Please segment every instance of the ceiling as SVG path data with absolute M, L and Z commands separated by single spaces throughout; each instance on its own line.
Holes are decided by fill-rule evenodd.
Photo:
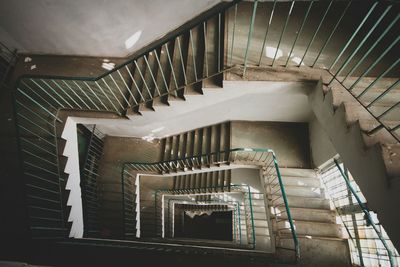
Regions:
M 0 41 L 12 48 L 17 48 L 20 53 L 68 55 L 102 56 L 115 57 L 125 57 L 138 49 L 160 37 L 220 2 L 222 0 L 203 0 L 199 1 L 187 0 L 153 0 L 149 1 L 143 0 L 82 0 L 78 1 L 62 0 L 37 0 L 33 1 L 19 0 L 0 0 Z

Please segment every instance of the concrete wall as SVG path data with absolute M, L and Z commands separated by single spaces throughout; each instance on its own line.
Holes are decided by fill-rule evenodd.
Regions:
M 328 136 L 321 126 L 317 119 L 313 116 L 309 124 L 309 132 L 310 144 L 312 164 L 313 167 L 317 168 L 337 154 L 335 149 Z
M 238 147 L 259 148 L 268 148 L 273 149 L 277 156 L 280 167 L 311 168 L 309 148 L 308 125 L 305 123 L 289 123 L 267 122 L 236 121 L 231 123 L 232 127 L 231 134 L 231 147 L 234 148 Z
M 33 1 L 13 0 L 15 1 L 0 1 L 0 9 L 3 13 L 0 17 L 0 40 L 24 53 L 36 53 L 93 56 L 107 56 L 124 57 L 181 25 L 195 16 L 215 5 L 219 0 L 194 1 L 188 0 L 171 0 L 167 2 L 163 0 L 141 1 L 115 0 L 98 1 L 94 0 L 72 1 L 49 1 L 45 0 Z M 130 39 L 134 45 L 128 47 L 124 44 Z

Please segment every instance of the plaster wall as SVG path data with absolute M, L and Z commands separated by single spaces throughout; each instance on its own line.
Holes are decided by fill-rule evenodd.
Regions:
M 276 154 L 278 161 L 280 167 L 303 168 L 310 168 L 311 166 L 309 149 L 308 125 L 305 123 L 289 123 L 248 121 L 235 121 L 231 123 L 231 147 L 266 148 L 272 149 Z
M 309 126 L 309 131 L 310 145 L 312 164 L 313 167 L 317 168 L 319 167 L 330 159 L 334 157 L 337 153 L 329 137 L 324 130 L 318 121 L 314 116 L 310 121 Z

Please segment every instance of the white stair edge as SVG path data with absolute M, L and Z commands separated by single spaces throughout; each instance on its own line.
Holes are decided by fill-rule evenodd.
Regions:
M 70 213 L 68 217 L 68 222 L 72 222 L 72 224 L 69 235 L 70 238 L 82 238 L 84 230 L 83 214 L 82 199 L 81 195 L 79 159 L 78 146 L 77 130 L 76 123 L 71 117 L 68 117 L 63 130 L 61 137 L 62 139 L 66 140 L 65 149 L 64 147 L 63 155 L 67 157 L 67 160 L 64 171 L 68 175 L 68 179 L 65 188 L 70 191 L 67 202 L 67 206 L 71 207 Z

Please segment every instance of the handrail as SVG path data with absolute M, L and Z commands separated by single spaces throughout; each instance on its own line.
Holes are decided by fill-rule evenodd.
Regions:
M 383 237 L 381 233 L 378 229 L 374 222 L 373 218 L 371 217 L 370 212 L 366 205 L 363 203 L 355 190 L 351 184 L 349 180 L 349 179 L 340 166 L 337 160 L 338 159 L 334 159 L 334 162 L 336 166 L 344 180 L 347 186 L 355 198 L 362 211 L 367 219 L 368 223 L 372 226 L 378 237 L 387 251 L 391 267 L 395 267 L 396 266 L 394 256 L 386 241 Z
M 48 132 L 38 121 L 54 126 L 61 121 L 57 116 L 57 112 L 62 109 L 103 111 L 114 112 L 122 116 L 130 108 L 135 108 L 144 103 L 152 105 L 151 101 L 158 97 L 172 95 L 183 97 L 182 88 L 189 87 L 209 78 L 220 74 L 235 67 L 243 68 L 243 77 L 248 66 L 270 66 L 298 67 L 307 66 L 311 68 L 325 70 L 337 79 L 345 69 L 346 77 L 339 82 L 345 85 L 346 91 L 353 92 L 357 83 L 362 90 L 357 99 L 364 95 L 384 77 L 388 77 L 400 62 L 397 56 L 391 56 L 400 40 L 398 36 L 391 34 L 398 24 L 400 15 L 385 11 L 390 9 L 389 5 L 396 5 L 392 10 L 398 7 L 399 3 L 387 0 L 372 4 L 368 3 L 368 13 L 356 22 L 357 28 L 348 40 L 337 35 L 344 21 L 343 17 L 360 11 L 354 8 L 347 8 L 354 4 L 350 0 L 343 10 L 330 1 L 314 1 L 312 8 L 323 12 L 316 31 L 311 38 L 304 36 L 307 26 L 311 23 L 305 22 L 304 31 L 301 23 L 294 42 L 285 42 L 285 46 L 295 48 L 297 39 L 303 37 L 309 40 L 306 49 L 296 47 L 302 60 L 298 63 L 292 58 L 278 55 L 277 46 L 270 65 L 260 60 L 259 64 L 253 64 L 259 57 L 265 61 L 270 60 L 264 54 L 265 46 L 270 45 L 271 28 L 282 29 L 279 39 L 286 40 L 285 27 L 272 27 L 271 23 L 278 23 L 273 12 L 270 13 L 268 27 L 262 23 L 254 23 L 251 31 L 247 36 L 246 50 L 255 49 L 247 52 L 247 62 L 243 57 L 242 44 L 233 37 L 253 22 L 257 22 L 258 10 L 269 5 L 278 6 L 287 4 L 276 0 L 272 3 L 259 1 L 249 2 L 236 0 L 229 3 L 225 3 L 196 22 L 192 22 L 146 48 L 119 66 L 97 77 L 72 77 L 45 75 L 22 75 L 17 78 L 14 96 L 15 119 L 24 179 L 27 186 L 32 186 L 29 182 L 42 183 L 42 170 L 54 164 L 59 168 L 57 136 L 49 137 Z M 191 33 L 196 29 L 203 28 L 198 33 L 209 42 L 214 40 L 213 51 L 204 43 L 204 50 L 197 54 L 205 61 L 205 72 L 190 81 L 180 82 L 176 80 L 174 69 L 181 71 L 183 60 L 176 52 L 176 63 L 172 62 L 169 54 L 174 48 L 172 44 L 180 37 Z M 146 55 L 156 51 L 164 52 L 169 61 L 164 62 L 167 69 L 172 70 L 169 85 L 165 80 L 155 81 L 149 76 L 148 80 L 156 85 L 163 85 L 163 91 L 158 93 L 155 89 L 147 95 L 146 86 L 137 86 L 136 82 L 146 83 L 142 76 L 128 76 L 138 59 L 146 60 Z M 399 141 L 396 132 L 400 125 L 389 127 L 384 124 L 384 116 L 399 106 L 400 102 L 395 103 L 379 115 L 373 112 L 371 106 L 399 85 L 398 79 L 370 102 L 360 101 L 364 108 L 371 111 L 380 124 L 368 134 L 372 134 L 383 127 Z M 339 14 L 322 47 L 316 51 L 318 56 L 314 58 L 309 51 L 319 30 L 327 23 L 333 23 L 325 21 L 325 14 L 331 13 L 335 7 Z M 45 167 L 41 166 L 28 174 L 27 159 L 36 156 L 36 149 L 41 149 L 43 144 L 49 145 L 42 150 L 56 156 L 48 156 Z M 329 45 L 336 42 L 342 47 L 334 57 L 334 64 L 330 64 L 331 56 L 327 57 L 324 53 Z M 247 19 L 236 15 L 242 5 L 254 5 L 252 15 Z M 260 50 L 249 44 L 260 34 L 253 34 L 260 31 L 265 32 L 263 46 Z M 359 62 L 353 64 L 359 57 L 353 57 L 366 43 L 367 37 L 372 44 Z M 366 86 L 360 86 L 360 81 L 373 71 L 376 78 Z M 50 183 L 63 183 L 61 171 L 49 177 Z M 349 76 L 359 72 L 363 72 L 351 86 L 347 86 Z M 369 61 L 373 62 L 365 71 L 359 70 L 360 63 Z M 293 23 L 295 18 L 289 10 L 284 24 Z M 47 185 L 42 188 L 31 190 L 35 198 L 42 195 L 33 190 L 50 190 Z M 368 34 L 358 30 L 371 24 L 370 20 L 374 20 Z M 382 45 L 385 39 L 384 53 L 373 50 Z M 215 27 L 214 36 L 210 37 L 208 26 Z M 381 66 L 386 69 L 378 75 L 375 66 Z M 207 62 L 208 56 L 212 56 L 219 62 Z M 56 201 L 62 202 L 62 192 L 58 192 Z M 296 8 L 299 1 L 291 1 L 291 8 Z M 389 23 L 387 27 L 379 22 L 378 17 Z M 233 28 L 228 28 L 233 19 L 229 17 L 234 11 Z M 143 65 L 152 77 L 152 68 Z M 308 10 L 304 17 L 298 16 L 301 20 L 307 21 Z M 227 54 L 231 52 L 230 61 L 225 62 Z M 49 207 L 53 204 L 43 204 L 40 208 Z M 161 66 L 160 62 L 155 62 L 153 67 Z M 187 64 L 187 68 L 198 67 L 194 61 L 194 67 Z M 47 203 L 55 200 L 48 197 Z M 350 55 L 349 59 L 342 59 L 346 55 Z M 56 190 L 51 190 L 48 194 L 53 194 Z M 223 42 L 230 38 L 232 42 Z M 280 62 L 279 56 L 283 61 L 283 66 Z M 66 221 L 55 216 L 57 220 Z M 285 64 L 290 59 L 291 64 Z M 127 67 L 132 63 L 132 69 Z M 215 24 L 208 24 L 209 20 Z M 379 55 L 375 60 L 375 53 Z M 354 38 L 356 34 L 361 37 Z M 330 66 L 328 70 L 323 67 Z M 121 75 L 123 69 L 125 76 Z M 40 221 L 41 226 L 46 225 Z M 164 75 L 161 69 L 160 75 Z M 351 67 L 350 71 L 346 65 Z
M 130 171 L 134 171 L 136 174 L 145 173 L 163 174 L 170 171 L 176 171 L 180 170 L 185 171 L 189 168 L 193 168 L 197 166 L 208 165 L 217 165 L 225 163 L 233 163 L 236 161 L 242 161 L 254 163 L 263 166 L 267 164 L 273 163 L 273 167 L 275 171 L 282 196 L 290 227 L 292 237 L 294 242 L 295 249 L 295 254 L 296 262 L 300 257 L 300 246 L 296 231 L 290 211 L 288 201 L 279 169 L 278 161 L 274 152 L 272 149 L 254 148 L 230 148 L 232 149 L 216 152 L 204 153 L 204 154 L 164 161 L 152 162 L 126 162 L 123 164 L 122 181 L 123 185 L 124 183 L 125 172 L 131 175 Z M 242 159 L 238 159 L 238 153 L 247 153 L 246 157 Z M 272 159 L 269 159 L 268 153 L 272 155 Z M 122 189 L 124 195 L 124 186 Z M 224 154 L 224 158 L 220 156 Z M 129 168 L 129 172 L 125 169 Z M 214 162 L 213 159 L 217 159 Z
M 254 217 L 252 204 L 250 188 L 249 185 L 245 184 L 231 184 L 223 187 L 223 192 L 226 189 L 231 191 L 235 189 L 235 188 L 239 188 L 244 193 L 248 195 L 250 211 L 250 220 L 252 231 L 252 244 L 253 250 L 255 247 L 255 230 Z M 174 189 L 170 190 L 171 189 L 160 189 L 155 191 L 155 217 L 157 217 L 157 199 L 158 195 L 160 192 L 167 193 L 174 193 L 174 191 L 178 191 L 179 190 Z M 189 192 L 184 192 L 188 195 L 207 195 L 212 193 L 204 193 L 195 192 L 199 189 L 188 189 Z M 214 191 L 215 187 L 201 187 L 201 189 L 205 190 L 209 190 L 210 189 Z M 247 190 L 243 191 L 242 187 L 247 187 Z M 190 191 L 195 191 L 192 193 L 190 193 Z M 182 193 L 178 192 L 178 195 Z M 219 193 L 215 193 L 213 194 L 217 194 Z
M 191 201 L 183 199 L 168 199 L 168 217 L 169 219 L 170 209 L 170 202 L 173 201 L 182 201 L 190 203 L 197 203 L 202 202 L 206 203 L 209 205 L 214 205 L 212 204 L 208 204 L 209 203 L 213 203 L 220 204 L 229 203 L 226 205 L 232 205 L 232 202 L 236 207 L 236 214 L 238 222 L 237 223 L 239 230 L 236 227 L 236 225 L 234 225 L 235 232 L 236 238 L 239 236 L 239 244 L 241 244 L 241 238 L 242 240 L 241 233 L 241 226 L 240 209 L 240 205 L 238 201 L 218 200 L 195 201 Z M 237 231 L 239 231 L 239 235 L 238 236 Z M 168 222 L 168 224 L 171 224 L 171 222 Z M 182 204 L 180 203 L 179 203 L 177 204 Z

